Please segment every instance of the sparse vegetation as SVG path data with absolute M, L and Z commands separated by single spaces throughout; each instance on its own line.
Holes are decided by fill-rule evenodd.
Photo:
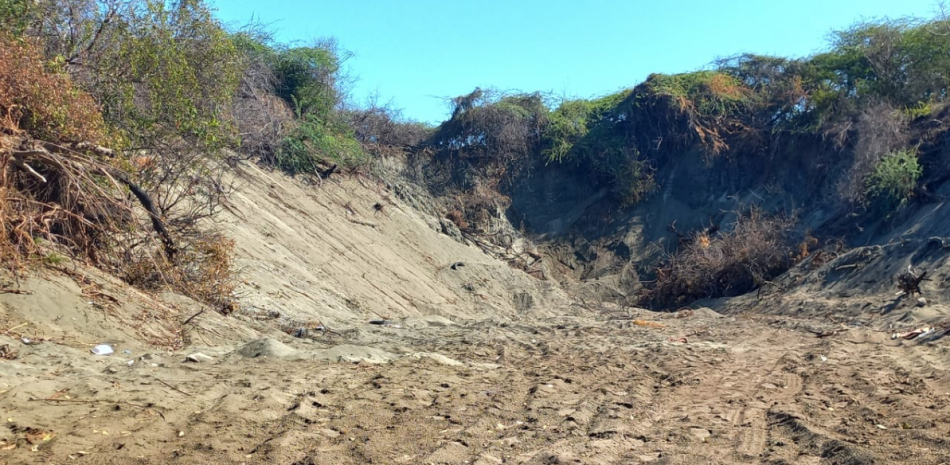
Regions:
M 469 226 L 467 222 L 463 213 L 459 210 L 452 210 L 445 214 L 446 219 L 451 221 L 461 230 L 466 230 Z
M 886 156 L 906 146 L 909 141 L 908 121 L 903 114 L 888 103 L 879 103 L 862 110 L 854 122 L 855 142 L 851 155 L 853 160 L 847 168 L 847 174 L 839 184 L 839 194 L 844 202 L 848 202 L 854 205 L 862 205 L 867 203 L 869 195 L 868 183 L 878 166 Z
M 107 150 L 89 150 L 89 154 L 83 154 L 79 147 L 97 148 L 94 144 L 106 140 L 107 127 L 92 96 L 75 87 L 67 74 L 46 68 L 34 42 L 0 35 L 0 128 L 5 135 L 0 135 L 0 245 L 0 256 L 5 264 L 17 267 L 28 257 L 44 257 L 56 251 L 40 251 L 37 238 L 67 249 L 74 254 L 97 261 L 101 260 L 104 251 L 109 248 L 110 236 L 120 234 L 130 221 L 128 203 L 117 198 L 116 180 L 109 174 L 116 171 L 101 154 L 109 154 Z M 30 138 L 29 133 L 45 139 L 40 141 Z
M 854 155 L 847 181 L 840 186 L 843 200 L 854 205 L 864 202 L 866 179 L 882 156 L 904 146 L 907 121 L 931 115 L 936 105 L 946 100 L 950 78 L 938 70 L 949 64 L 950 22 L 940 17 L 934 20 L 891 20 L 864 22 L 833 34 L 830 50 L 801 60 L 748 54 L 720 60 L 713 69 L 675 75 L 652 75 L 637 87 L 597 99 L 564 101 L 549 113 L 542 135 L 543 145 L 540 155 L 552 162 L 571 162 L 594 174 L 593 181 L 610 186 L 619 200 L 629 205 L 639 202 L 654 189 L 651 173 L 662 168 L 671 157 L 699 147 L 708 159 L 721 155 L 751 159 L 775 156 L 785 148 L 775 146 L 778 140 L 810 134 L 835 142 L 837 151 Z
M 144 288 L 170 287 L 224 310 L 231 291 L 229 241 L 206 230 L 201 221 L 214 215 L 229 188 L 223 177 L 227 166 L 223 150 L 234 148 L 291 174 L 320 175 L 363 168 L 383 147 L 418 144 L 428 129 L 399 119 L 391 108 L 343 109 L 348 79 L 342 67 L 350 55 L 329 38 L 304 46 L 289 46 L 275 42 L 265 28 L 253 25 L 237 32 L 225 30 L 204 0 L 161 1 L 69 0 L 1 0 L 0 21 L 6 31 L 0 38 L 0 108 L 4 133 L 0 207 L 3 241 L 0 251 L 5 264 L 20 266 L 30 257 L 58 257 L 61 251 L 89 260 Z M 144 215 L 134 209 L 132 197 L 146 206 Z M 143 226 L 150 222 L 158 235 L 154 239 Z M 33 238 L 47 240 L 40 251 Z M 40 144 L 42 151 L 32 150 L 28 144 Z
M 651 308 L 676 308 L 698 299 L 740 295 L 755 289 L 790 268 L 795 260 L 791 237 L 795 219 L 779 216 L 769 216 L 756 208 L 747 214 L 738 216 L 730 231 L 711 236 L 706 232 L 694 233 L 687 242 L 658 268 L 656 281 L 642 294 L 641 304 Z
M 9 67 L 2 77 L 4 130 L 0 209 L 3 219 L 1 252 L 6 265 L 17 269 L 39 256 L 45 265 L 56 265 L 63 251 L 123 276 L 130 276 L 136 266 L 146 262 L 156 282 L 206 302 L 231 298 L 220 285 L 222 273 L 203 272 L 207 253 L 191 253 L 193 246 L 209 239 L 197 222 L 212 213 L 224 191 L 217 153 L 231 138 L 226 108 L 234 91 L 235 63 L 232 42 L 201 1 L 185 1 L 173 8 L 161 2 L 43 0 L 24 3 L 21 8 L 0 8 L 0 22 L 19 24 L 17 37 L 4 36 L 0 42 L 0 66 Z M 192 292 L 192 286 L 217 286 L 218 294 Z M 191 269 L 200 270 L 185 277 L 182 272 Z
M 292 175 L 320 176 L 335 166 L 343 170 L 353 170 L 365 166 L 370 159 L 358 140 L 342 109 L 347 77 L 342 74 L 342 64 L 351 56 L 331 39 L 317 40 L 312 46 L 290 47 L 274 42 L 264 27 L 252 26 L 231 36 L 243 59 L 245 66 L 234 109 L 237 126 L 244 137 L 241 144 L 242 151 Z
M 621 102 L 630 95 L 631 90 L 627 90 L 592 100 L 577 99 L 561 102 L 557 108 L 550 112 L 548 119 L 548 125 L 543 133 L 543 148 L 542 153 L 549 162 L 561 162 L 573 159 L 587 158 L 598 148 L 590 146 L 591 143 L 605 138 L 601 136 L 585 139 L 592 129 L 597 127 L 602 121 L 615 122 L 620 117 L 614 113 Z M 614 144 L 618 145 L 622 144 L 623 140 L 612 140 Z
M 401 110 L 395 108 L 390 104 L 379 104 L 377 96 L 373 96 L 364 108 L 346 110 L 343 114 L 344 119 L 354 132 L 354 136 L 360 143 L 364 151 L 375 156 L 382 156 L 403 153 L 413 150 L 431 135 L 433 129 L 429 126 L 421 123 L 406 120 L 402 117 Z
M 537 163 L 556 164 L 599 189 L 608 189 L 619 208 L 635 206 L 665 187 L 658 182 L 682 167 L 682 160 L 703 160 L 706 171 L 727 178 L 740 171 L 744 177 L 773 180 L 793 177 L 807 187 L 797 187 L 806 196 L 869 220 L 881 213 L 888 215 L 918 192 L 925 164 L 904 150 L 912 144 L 937 144 L 945 121 L 949 80 L 940 66 L 950 65 L 950 24 L 944 17 L 931 20 L 883 20 L 860 23 L 833 34 L 828 50 L 809 57 L 790 58 L 745 54 L 719 60 L 708 69 L 672 75 L 654 74 L 635 87 L 594 99 L 568 99 L 554 104 L 539 94 L 514 94 L 482 89 L 450 100 L 452 114 L 428 139 L 418 157 L 423 180 L 434 193 L 458 200 L 445 207 L 471 227 L 479 224 L 473 206 L 458 199 L 505 198 L 503 185 Z M 693 265 L 673 259 L 659 272 L 667 274 L 647 300 L 669 304 L 674 295 L 684 299 L 746 291 L 788 266 L 787 250 L 778 237 L 760 231 L 764 248 L 753 251 L 728 242 L 734 237 L 728 229 L 721 237 L 698 237 L 682 254 L 699 257 L 695 243 L 725 248 L 721 261 L 698 266 L 717 280 L 713 283 L 687 276 Z M 791 223 L 760 214 L 756 220 L 774 225 L 782 235 L 791 234 Z M 719 267 L 745 272 L 719 272 Z
M 207 304 L 220 313 L 229 314 L 238 309 L 232 297 L 236 284 L 233 266 L 233 241 L 219 234 L 207 232 L 193 237 L 189 237 L 179 243 L 178 257 L 171 261 L 167 257 L 142 250 L 132 251 L 126 257 L 129 262 L 116 273 L 127 282 L 144 289 L 157 290 L 169 288 Z

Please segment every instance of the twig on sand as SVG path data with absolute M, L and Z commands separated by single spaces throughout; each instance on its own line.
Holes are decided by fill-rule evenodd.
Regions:
M 0 289 L 0 294 L 12 294 L 27 295 L 31 295 L 34 293 L 31 291 L 27 291 L 16 289 L 15 289 L 4 288 Z
M 158 414 L 164 421 L 166 419 L 163 413 L 153 407 L 129 402 L 100 399 L 61 399 L 45 398 L 47 399 L 30 398 L 29 401 L 37 401 L 59 403 L 89 403 L 87 404 L 103 403 L 117 405 L 126 405 L 147 410 L 151 410 Z
M 838 335 L 850 329 L 846 327 L 841 328 L 832 330 L 822 331 L 810 331 L 813 333 L 819 338 L 824 338 Z
M 19 325 L 15 326 L 3 331 L 3 334 L 9 334 L 14 330 L 27 325 L 30 323 L 26 322 L 28 323 L 23 323 Z
M 191 397 L 192 395 L 158 378 L 153 378 L 155 379 L 159 382 L 167 387 L 187 396 Z
M 192 321 L 194 319 L 203 313 L 208 308 L 204 306 L 201 310 L 196 313 L 185 320 L 182 324 L 182 326 L 186 325 Z
M 348 218 L 349 221 L 353 223 L 357 224 L 374 228 L 377 228 L 378 226 L 377 224 L 373 223 L 350 218 Z

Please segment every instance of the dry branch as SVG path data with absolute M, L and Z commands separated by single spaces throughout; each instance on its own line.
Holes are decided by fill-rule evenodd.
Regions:
M 910 296 L 921 293 L 920 283 L 925 280 L 928 272 L 926 270 L 922 271 L 911 266 L 908 266 L 908 268 L 900 273 L 897 277 L 898 285 L 901 291 Z
M 167 229 L 164 221 L 157 210 L 153 201 L 147 192 L 129 179 L 126 174 L 113 169 L 110 174 L 128 187 L 148 213 L 154 230 L 158 233 L 162 241 L 166 255 L 171 259 L 173 259 L 177 251 L 175 244 Z
M 8 151 L 7 157 L 19 168 L 34 179 L 34 183 L 17 182 L 16 176 L 3 176 L 3 185 L 10 184 L 16 194 L 12 199 L 19 207 L 19 224 L 33 231 L 29 237 L 58 237 L 66 244 L 80 247 L 79 252 L 97 258 L 109 236 L 135 226 L 125 201 L 115 192 L 109 192 L 96 182 L 94 175 L 104 175 L 115 187 L 117 180 L 127 187 L 149 214 L 153 228 L 160 236 L 167 257 L 172 258 L 176 251 L 174 242 L 163 220 L 157 211 L 149 194 L 139 186 L 125 173 L 77 150 L 84 148 L 99 154 L 112 154 L 112 150 L 88 143 L 74 143 L 71 147 L 25 138 L 15 145 L 22 149 Z

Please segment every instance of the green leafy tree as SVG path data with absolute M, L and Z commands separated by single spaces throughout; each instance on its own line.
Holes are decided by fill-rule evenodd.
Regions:
M 278 96 L 287 101 L 293 103 L 297 111 L 302 114 L 313 114 L 325 117 L 330 115 L 339 102 L 337 92 L 334 86 L 334 76 L 339 70 L 339 59 L 330 49 L 317 47 L 296 47 L 277 53 L 274 69 L 278 84 L 276 91 Z
M 121 39 L 114 51 L 101 59 L 96 88 L 104 104 L 106 117 L 123 130 L 132 147 L 149 147 L 155 141 L 175 136 L 181 137 L 200 148 L 216 149 L 224 145 L 229 135 L 227 110 L 237 85 L 240 71 L 235 48 L 228 35 L 213 17 L 211 11 L 198 0 L 183 0 L 173 9 L 163 2 L 148 1 L 142 7 L 129 10 L 121 20 Z

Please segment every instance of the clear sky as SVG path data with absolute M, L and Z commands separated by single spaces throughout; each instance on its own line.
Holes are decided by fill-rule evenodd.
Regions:
M 270 24 L 280 42 L 307 41 L 316 37 L 335 36 L 342 47 L 356 54 L 347 64 L 359 79 L 352 92 L 358 102 L 374 91 L 404 110 L 405 117 L 435 123 L 447 118 L 448 109 L 441 98 L 470 93 L 476 86 L 525 91 L 548 91 L 573 97 L 593 97 L 636 85 L 652 72 L 671 73 L 700 69 L 716 58 L 746 52 L 801 57 L 824 49 L 829 31 L 846 27 L 859 20 L 883 17 L 932 16 L 938 8 L 935 0 L 569 0 L 211 0 L 226 23 L 239 26 L 252 18 Z

